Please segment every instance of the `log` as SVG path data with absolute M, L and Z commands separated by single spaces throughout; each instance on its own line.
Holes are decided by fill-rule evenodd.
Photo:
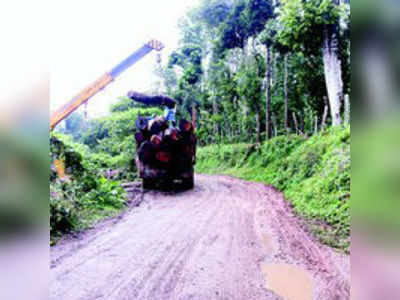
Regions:
M 160 151 L 156 153 L 156 159 L 160 162 L 164 163 L 168 163 L 172 161 L 172 157 L 171 153 L 164 151 Z
M 142 131 L 146 130 L 148 126 L 148 119 L 144 118 L 146 117 L 139 116 L 136 120 L 135 124 L 137 128 L 138 129 Z
M 148 127 L 148 131 L 149 129 L 151 135 L 156 135 L 168 128 L 168 122 L 162 117 L 156 117 L 149 121 Z
M 143 133 L 141 132 L 137 132 L 135 135 L 136 145 L 137 150 L 146 139 Z
M 188 121 L 184 119 L 182 119 L 179 124 L 179 128 L 182 133 L 188 133 L 193 131 L 193 128 L 192 123 L 191 123 Z
M 177 101 L 167 96 L 163 95 L 158 95 L 150 96 L 140 93 L 134 91 L 130 91 L 127 95 L 129 98 L 140 103 L 148 105 L 163 105 L 168 107 L 169 108 L 173 108 L 177 105 Z
M 150 164 L 154 162 L 155 149 L 154 148 L 150 141 L 145 141 L 140 147 L 138 151 L 138 156 L 140 161 L 146 164 Z
M 168 144 L 176 142 L 180 139 L 179 133 L 177 129 L 175 128 L 169 128 L 164 131 L 164 135 L 163 142 L 164 142 Z
M 160 135 L 152 135 L 150 139 L 151 144 L 157 149 L 160 145 L 162 141 L 162 139 Z

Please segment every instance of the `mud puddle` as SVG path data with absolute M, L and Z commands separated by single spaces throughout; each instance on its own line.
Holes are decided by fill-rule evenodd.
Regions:
M 312 300 L 312 278 L 309 273 L 299 267 L 287 264 L 261 264 L 261 269 L 265 277 L 267 287 L 286 300 Z

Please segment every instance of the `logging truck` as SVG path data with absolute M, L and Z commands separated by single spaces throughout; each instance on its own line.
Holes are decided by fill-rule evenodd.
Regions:
M 142 185 L 144 189 L 177 189 L 175 188 L 190 189 L 194 187 L 194 166 L 196 159 L 196 142 L 194 117 L 192 115 L 192 122 L 183 119 L 177 124 L 175 117 L 176 101 L 166 96 L 148 96 L 135 92 L 129 92 L 127 96 L 133 100 L 148 105 L 158 105 L 165 106 L 165 112 L 163 116 L 159 116 L 148 118 L 141 116 L 137 117 L 136 124 L 137 131 L 135 135 L 136 145 L 136 163 L 139 175 L 142 180 Z

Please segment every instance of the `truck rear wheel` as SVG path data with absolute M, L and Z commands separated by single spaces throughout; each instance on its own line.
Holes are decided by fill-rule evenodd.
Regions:
M 192 175 L 191 177 L 183 179 L 182 180 L 182 188 L 185 189 L 193 189 L 194 187 L 194 178 Z
M 142 188 L 145 189 L 154 189 L 155 187 L 155 181 L 153 179 L 143 178 L 142 181 Z

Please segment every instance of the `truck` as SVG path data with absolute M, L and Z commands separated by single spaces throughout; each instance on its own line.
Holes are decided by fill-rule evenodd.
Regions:
M 158 105 L 166 107 L 164 116 L 159 116 L 147 117 L 139 116 L 136 121 L 136 125 L 137 131 L 135 135 L 136 145 L 136 164 L 139 176 L 142 180 L 142 189 L 180 190 L 181 189 L 185 190 L 194 188 L 194 165 L 196 161 L 196 147 L 197 141 L 195 133 L 195 117 L 192 113 L 192 122 L 182 119 L 177 124 L 174 112 L 177 104 L 176 100 L 163 95 L 148 96 L 140 93 L 131 91 L 126 95 L 133 100 L 148 105 Z

